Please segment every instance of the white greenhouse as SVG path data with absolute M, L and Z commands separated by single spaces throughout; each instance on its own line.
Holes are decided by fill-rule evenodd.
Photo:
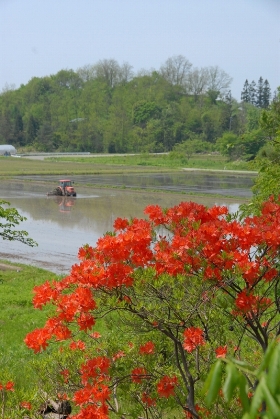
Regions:
M 0 145 L 0 155 L 4 155 L 8 156 L 10 155 L 14 155 L 18 152 L 17 151 L 14 146 L 10 145 Z

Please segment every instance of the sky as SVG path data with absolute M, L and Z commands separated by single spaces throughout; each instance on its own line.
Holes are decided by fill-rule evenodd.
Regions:
M 234 98 L 239 101 L 245 80 L 257 82 L 260 77 L 267 79 L 273 93 L 280 84 L 280 0 L 112 0 L 0 0 L 0 92 L 8 88 L 17 88 L 22 84 L 26 84 L 34 77 L 42 77 L 54 74 L 63 69 L 76 70 L 86 65 L 93 65 L 104 59 L 115 59 L 120 65 L 126 61 L 132 66 L 135 73 L 141 70 L 160 69 L 167 59 L 182 54 L 197 68 L 213 66 L 217 66 L 232 77 L 231 91 Z

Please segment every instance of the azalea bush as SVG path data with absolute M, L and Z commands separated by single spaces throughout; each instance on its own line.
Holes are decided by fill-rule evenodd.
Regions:
M 74 403 L 74 418 L 167 418 L 241 417 L 243 409 L 238 394 L 226 399 L 220 390 L 222 379 L 216 380 L 215 396 L 220 395 L 211 409 L 205 403 L 205 382 L 212 366 L 217 358 L 244 360 L 257 369 L 272 340 L 279 334 L 279 275 L 280 205 L 272 199 L 263 204 L 260 215 L 241 219 L 228 213 L 228 208 L 221 206 L 208 207 L 192 202 L 184 202 L 165 211 L 158 206 L 150 206 L 145 209 L 146 219 L 116 219 L 113 232 L 99 239 L 95 247 L 86 245 L 79 250 L 80 263 L 73 266 L 69 275 L 58 281 L 50 281 L 34 288 L 34 307 L 40 309 L 47 304 L 53 304 L 53 315 L 48 318 L 44 326 L 29 333 L 25 340 L 28 347 L 38 353 L 49 348 L 50 343 L 59 342 L 59 353 L 43 379 L 56 376 L 53 390 Z M 255 390 L 258 377 L 245 378 L 242 396 L 248 401 Z M 223 362 L 219 364 L 219 377 L 226 373 Z

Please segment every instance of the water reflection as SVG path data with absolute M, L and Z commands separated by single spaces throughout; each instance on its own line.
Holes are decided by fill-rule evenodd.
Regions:
M 101 189 L 78 186 L 78 198 L 53 196 L 48 198 L 44 192 L 49 188 L 39 182 L 14 182 L 2 181 L 0 185 L 0 197 L 9 201 L 27 220 L 21 224 L 20 229 L 26 230 L 33 239 L 40 245 L 36 248 L 29 248 L 21 243 L 0 241 L 0 251 L 1 259 L 6 259 L 16 262 L 29 264 L 45 268 L 57 273 L 68 273 L 72 265 L 78 261 L 77 254 L 79 247 L 87 243 L 94 245 L 100 236 L 106 232 L 112 230 L 114 220 L 118 217 L 143 217 L 143 209 L 150 204 L 157 204 L 164 208 L 173 206 L 183 201 L 190 200 L 210 206 L 215 204 L 228 206 L 231 212 L 236 212 L 240 203 L 239 199 L 215 198 L 208 196 L 190 196 L 180 193 L 153 192 L 144 190 L 138 191 L 115 189 Z
M 68 213 L 70 212 L 72 208 L 75 204 L 76 200 L 76 198 L 64 196 L 54 196 L 53 199 L 54 203 L 58 206 L 59 212 Z

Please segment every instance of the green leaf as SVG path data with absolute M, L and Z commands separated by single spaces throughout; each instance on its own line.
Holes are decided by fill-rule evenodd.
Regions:
M 246 362 L 245 361 L 237 360 L 239 359 L 234 359 L 234 363 L 238 366 L 249 371 L 254 371 L 254 367 Z
M 231 399 L 234 391 L 237 386 L 238 381 L 239 377 L 239 373 L 235 365 L 231 363 L 228 363 L 226 367 L 226 378 L 222 389 L 223 391 L 224 397 L 226 402 L 228 403 Z
M 208 379 L 206 380 L 205 387 L 207 392 L 206 395 L 205 402 L 207 406 L 210 406 L 215 400 L 221 387 L 222 374 L 222 370 L 223 366 L 221 360 L 218 360 L 213 366 L 211 369 Z
M 267 384 L 269 388 L 269 389 L 273 395 L 276 395 L 277 391 L 279 388 L 280 382 L 279 384 L 280 370 L 280 346 L 278 345 L 276 346 L 275 346 L 272 354 L 270 360 L 268 369 L 267 380 Z
M 244 411 L 249 411 L 250 407 L 247 391 L 247 383 L 246 379 L 244 375 L 240 374 L 239 381 L 239 394 L 240 398 L 243 408 Z
M 257 375 L 260 376 L 258 375 L 268 367 L 270 363 L 270 359 L 273 353 L 275 346 L 275 342 L 272 342 L 268 347 L 266 351 L 265 352 L 263 359 L 257 371 Z
M 250 413 L 251 417 L 254 418 L 258 415 L 257 414 L 258 410 L 262 403 L 264 398 L 263 385 L 262 386 L 263 380 L 263 378 L 260 383 L 258 385 L 255 392 L 251 402 Z
M 270 392 L 269 389 L 266 384 L 264 380 L 262 384 L 262 385 L 264 397 L 268 408 L 269 408 L 270 414 L 274 415 L 272 417 L 272 418 L 279 419 L 280 417 L 280 407 L 278 403 L 277 403 L 275 399 Z

